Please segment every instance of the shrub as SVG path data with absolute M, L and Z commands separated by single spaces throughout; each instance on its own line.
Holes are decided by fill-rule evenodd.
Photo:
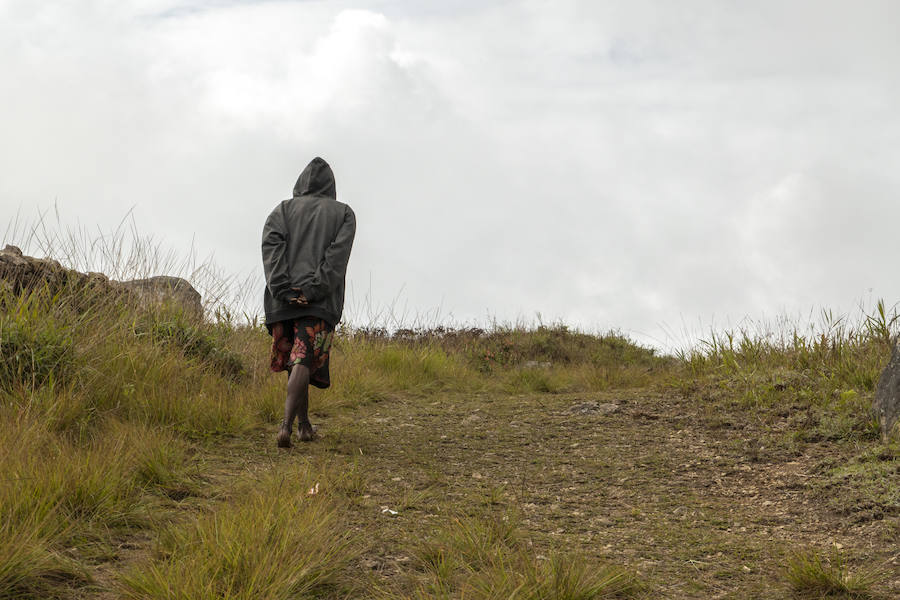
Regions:
M 57 324 L 52 317 L 40 315 L 35 312 L 28 314 L 16 313 L 0 315 L 0 387 L 9 390 L 24 388 L 34 389 L 50 382 L 58 382 L 67 374 L 72 355 L 71 351 L 73 343 L 70 329 Z
M 243 379 L 246 374 L 246 369 L 240 355 L 230 349 L 227 344 L 230 327 L 217 326 L 196 322 L 191 323 L 180 317 L 159 319 L 145 317 L 135 323 L 134 332 L 136 336 L 148 336 L 153 340 L 171 345 L 179 349 L 188 357 L 197 359 L 217 373 L 233 380 Z

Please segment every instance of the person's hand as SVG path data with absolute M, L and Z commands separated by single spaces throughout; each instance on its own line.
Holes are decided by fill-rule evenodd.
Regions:
M 308 300 L 305 296 L 300 288 L 293 287 L 292 290 L 297 293 L 296 297 L 290 300 L 290 302 L 300 305 L 308 305 Z

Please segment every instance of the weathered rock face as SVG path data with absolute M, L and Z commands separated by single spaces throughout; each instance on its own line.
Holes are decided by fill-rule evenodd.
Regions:
M 900 425 L 898 421 L 900 417 L 900 339 L 895 341 L 890 360 L 880 377 L 877 387 L 873 407 L 875 415 L 879 422 L 883 438 L 886 440 L 891 437 L 900 439 Z
M 201 294 L 186 280 L 182 278 L 169 276 L 156 276 L 146 279 L 140 279 L 121 282 L 122 286 L 137 294 L 143 301 L 153 303 L 160 303 L 171 300 L 183 306 L 185 310 L 197 315 L 202 314 Z
M 101 273 L 83 273 L 62 267 L 57 261 L 50 259 L 40 259 L 24 256 L 20 249 L 14 246 L 7 245 L 0 253 L 0 289 L 5 289 L 17 293 L 40 286 L 46 286 L 52 291 L 57 291 L 67 286 L 79 290 L 95 290 L 112 295 L 119 294 L 127 294 L 142 304 L 157 304 L 172 300 L 190 314 L 198 316 L 202 315 L 201 295 L 188 281 L 178 277 L 160 276 L 123 282 L 110 280 Z
M 68 278 L 68 272 L 57 262 L 50 259 L 38 259 L 24 256 L 20 249 L 14 246 L 8 245 L 0 253 L 0 278 L 3 282 L 3 287 L 18 292 L 24 289 L 31 288 L 38 280 L 55 287 L 64 284 Z

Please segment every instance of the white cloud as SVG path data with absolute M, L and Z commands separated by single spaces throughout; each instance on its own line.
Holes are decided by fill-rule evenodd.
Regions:
M 721 316 L 732 318 L 820 304 L 846 306 L 872 289 L 890 299 L 900 297 L 900 283 L 889 279 L 890 224 L 900 217 L 897 138 L 900 40 L 891 30 L 900 10 L 894 2 L 687 2 L 455 2 L 435 6 L 388 0 L 377 2 L 102 2 L 0 2 L 0 65 L 8 75 L 0 83 L 0 125 L 7 134 L 0 155 L 10 174 L 0 181 L 0 205 L 11 214 L 20 203 L 46 206 L 53 198 L 85 222 L 116 223 L 132 204 L 142 226 L 179 247 L 194 237 L 230 270 L 258 270 L 258 230 L 270 207 L 288 194 L 299 170 L 316 153 L 333 162 L 341 198 L 355 206 L 361 226 L 351 266 L 351 285 L 356 306 L 370 290 L 378 304 L 400 294 L 414 314 L 440 305 L 459 318 L 514 318 L 539 312 L 590 327 L 617 327 L 657 335 L 658 324 Z

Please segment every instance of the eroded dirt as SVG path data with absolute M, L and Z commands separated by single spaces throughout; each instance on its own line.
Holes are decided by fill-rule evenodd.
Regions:
M 202 462 L 204 497 L 183 503 L 183 513 L 205 502 L 226 501 L 231 487 L 291 462 L 302 461 L 350 473 L 358 489 L 349 509 L 349 522 L 367 548 L 353 567 L 360 598 L 376 587 L 407 594 L 418 573 L 413 550 L 451 515 L 503 510 L 517 516 L 536 554 L 543 557 L 561 549 L 634 569 L 648 585 L 648 598 L 783 598 L 791 596 L 781 570 L 789 553 L 810 548 L 827 554 L 836 544 L 852 567 L 877 565 L 888 575 L 875 591 L 886 599 L 900 596 L 900 515 L 893 504 L 880 504 L 833 479 L 830 466 L 845 463 L 861 450 L 852 444 L 792 443 L 785 423 L 758 419 L 750 410 L 713 408 L 694 399 L 637 390 L 613 393 L 503 396 L 451 394 L 404 396 L 353 407 L 330 407 L 327 394 L 313 396 L 313 421 L 319 426 L 319 440 L 283 451 L 275 448 L 275 427 L 207 450 Z M 128 547 L 122 564 L 103 567 L 108 574 L 144 558 L 152 541 L 143 536 L 139 547 Z
M 449 504 L 464 512 L 467 506 L 491 504 L 517 511 L 538 552 L 566 549 L 636 569 L 654 587 L 654 596 L 672 598 L 774 598 L 788 595 L 780 570 L 789 552 L 811 548 L 827 553 L 836 544 L 854 566 L 881 564 L 889 574 L 881 589 L 889 597 L 900 594 L 900 517 L 895 510 L 862 510 L 854 493 L 842 498 L 840 486 L 827 485 L 822 463 L 848 460 L 854 449 L 825 443 L 798 445 L 784 443 L 778 424 L 754 422 L 753 413 L 713 414 L 694 400 L 640 392 L 601 394 L 463 397 L 455 395 L 397 399 L 320 417 L 322 438 L 315 446 L 297 448 L 294 454 L 354 456 L 368 476 L 367 493 L 356 524 L 372 538 L 372 547 L 364 561 L 383 578 L 391 578 L 414 566 L 409 561 L 409 542 L 428 533 L 429 523 L 443 519 Z M 392 517 L 380 512 L 385 506 L 399 513 Z

